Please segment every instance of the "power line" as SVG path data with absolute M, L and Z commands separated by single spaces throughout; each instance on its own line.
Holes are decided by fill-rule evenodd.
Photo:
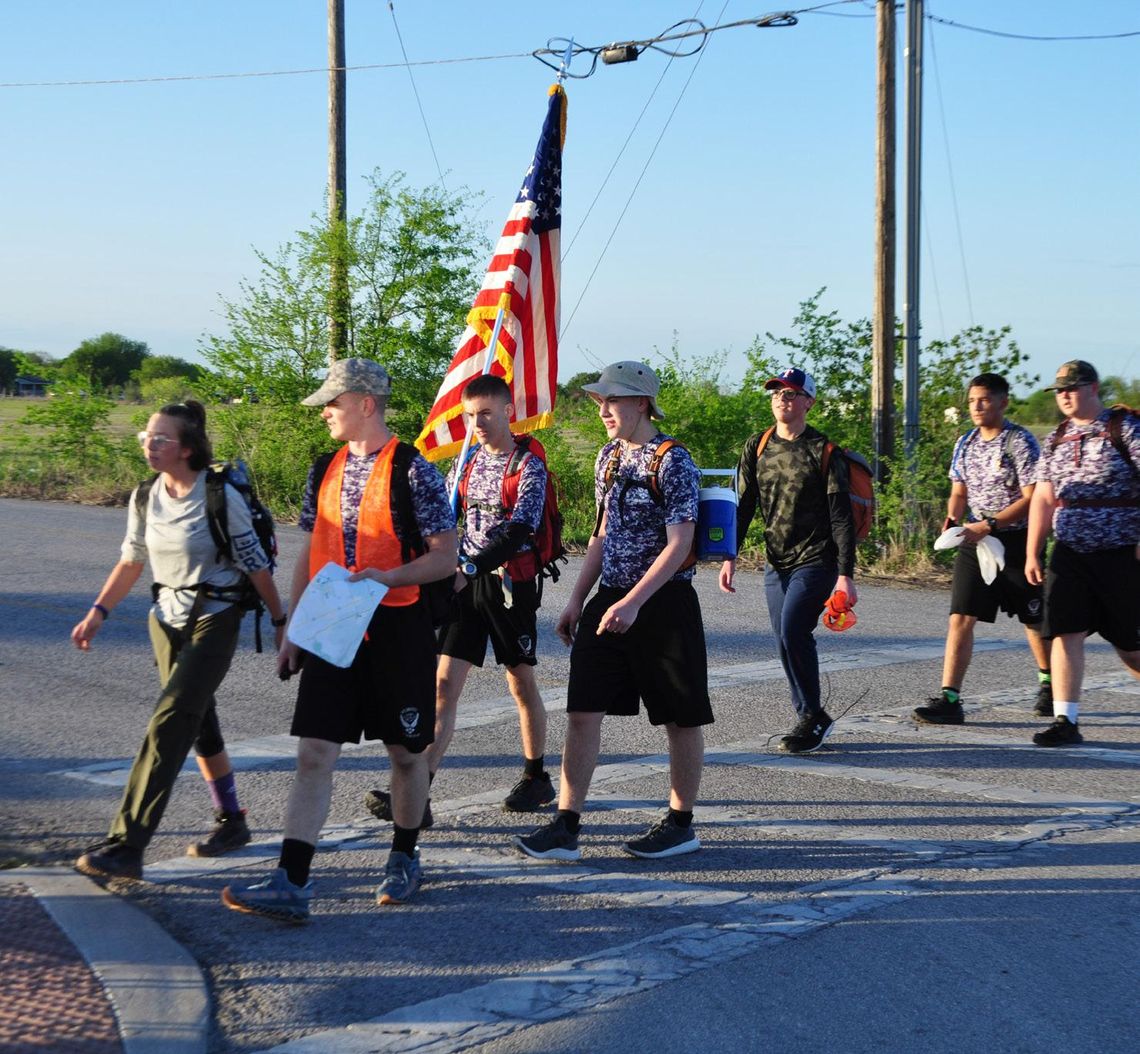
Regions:
M 195 74 L 103 79 L 44 81 L 26 82 L 0 82 L 0 88 L 68 87 L 222 80 L 289 76 L 311 74 L 328 74 L 331 67 L 312 68 L 214 74 Z M 352 65 L 343 67 L 344 72 L 352 72 L 410 67 L 457 64 L 528 58 L 533 57 L 531 52 L 473 56 L 446 59 L 420 60 L 412 62 Z
M 1034 41 L 1083 41 L 1117 39 L 1140 36 L 1140 30 L 1106 34 L 1072 35 L 1040 35 L 1022 34 L 1002 31 L 960 23 L 927 13 L 926 18 L 931 21 L 954 28 L 1005 38 Z
M 668 128 L 703 58 L 705 50 L 702 46 L 701 52 L 693 66 L 645 163 L 609 236 L 606 241 L 592 270 L 561 332 L 562 337 L 570 326 L 601 264 L 603 259 L 619 228 Z M 717 20 L 718 25 L 730 0 L 725 0 Z
M 412 70 L 396 17 L 393 0 L 389 0 L 388 5 L 397 37 L 407 70 L 412 89 L 420 114 L 431 152 L 436 166 L 441 188 L 446 192 L 446 185 L 444 176 L 434 144 L 427 118 L 418 91 Z

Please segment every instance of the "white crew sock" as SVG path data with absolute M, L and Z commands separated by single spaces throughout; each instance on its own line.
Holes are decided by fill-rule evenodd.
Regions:
M 1073 724 L 1077 724 L 1078 710 L 1079 707 L 1077 702 L 1067 702 L 1054 699 L 1053 705 L 1055 717 L 1064 716 Z

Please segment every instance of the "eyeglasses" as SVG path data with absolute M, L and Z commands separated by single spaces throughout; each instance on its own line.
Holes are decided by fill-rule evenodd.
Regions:
M 1057 395 L 1064 394 L 1073 394 L 1083 388 L 1088 386 L 1088 383 L 1081 383 L 1077 384 L 1054 388 L 1054 390 Z
M 794 401 L 797 396 L 805 395 L 796 389 L 786 388 L 772 391 L 771 398 L 775 401 Z
M 137 433 L 137 439 L 140 446 L 145 448 L 149 444 L 160 447 L 168 443 L 176 442 L 176 440 L 162 433 L 149 433 L 145 431 L 141 431 Z

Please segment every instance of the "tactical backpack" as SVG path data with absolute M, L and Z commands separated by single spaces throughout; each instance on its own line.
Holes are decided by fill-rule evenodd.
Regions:
M 1126 416 L 1140 416 L 1140 412 L 1122 403 L 1116 403 L 1110 409 L 1108 421 L 1110 441 L 1126 462 L 1132 469 L 1134 473 L 1139 471 L 1123 438 L 1123 421 Z M 1060 442 L 1067 441 L 1065 434 L 1070 420 L 1066 417 L 1054 431 L 1050 446 L 1050 454 L 1055 451 Z
M 665 499 L 660 483 L 660 470 L 665 455 L 673 448 L 688 449 L 676 439 L 670 437 L 663 440 L 657 447 L 651 456 L 646 466 L 646 479 L 644 483 L 638 480 L 625 481 L 632 486 L 645 486 L 655 504 L 663 507 Z M 605 497 L 615 484 L 621 460 L 621 445 L 617 442 L 612 450 L 603 473 L 603 494 L 598 509 L 593 535 L 597 536 L 600 530 L 605 508 Z M 695 530 L 692 546 L 676 573 L 689 569 L 698 562 L 697 543 L 697 535 Z
M 278 547 L 272 515 L 259 499 L 252 485 L 249 471 L 244 461 L 237 459 L 210 464 L 206 471 L 206 501 L 207 523 L 220 558 L 226 557 L 241 571 L 234 557 L 225 496 L 225 485 L 229 484 L 241 496 L 249 510 L 254 531 L 272 573 L 277 564 Z M 264 603 L 246 574 L 242 571 L 240 584 L 223 589 L 203 582 L 190 587 L 170 587 L 180 590 L 192 590 L 197 593 L 182 635 L 189 641 L 205 599 L 223 600 L 233 604 L 242 613 L 255 612 L 255 646 L 258 653 L 262 652 L 261 618 L 265 610 Z M 137 516 L 145 531 L 149 496 L 158 477 L 157 473 L 138 486 L 135 501 Z M 152 583 L 152 597 L 156 602 L 163 584 Z
M 821 472 L 825 485 L 832 455 L 837 452 L 846 462 L 849 480 L 849 493 L 856 543 L 865 541 L 874 525 L 875 511 L 874 476 L 870 466 L 863 456 L 852 450 L 839 447 L 825 437 L 825 444 L 821 462 Z M 757 463 L 776 428 L 773 424 L 764 432 L 757 447 L 756 457 Z
M 544 578 L 550 578 L 552 582 L 557 582 L 561 573 L 560 563 L 567 563 L 567 557 L 562 538 L 563 516 L 559 507 L 559 490 L 557 478 L 549 467 L 543 445 L 532 435 L 522 435 L 514 437 L 515 448 L 505 466 L 500 492 L 501 512 L 510 516 L 517 503 L 522 471 L 530 457 L 538 457 L 547 468 L 546 483 L 542 517 L 537 531 L 530 536 L 531 549 L 517 553 L 508 560 L 504 566 L 512 581 L 537 580 L 540 599 Z M 468 486 L 475 459 L 471 456 L 464 467 L 460 478 L 459 495 L 462 506 L 466 508 Z

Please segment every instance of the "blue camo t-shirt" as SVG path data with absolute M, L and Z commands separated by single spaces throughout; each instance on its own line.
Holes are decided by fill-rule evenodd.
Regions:
M 409 483 L 413 509 L 418 529 L 423 538 L 455 528 L 455 520 L 447 496 L 443 479 L 437 469 L 417 453 L 409 465 Z M 355 455 L 349 452 L 346 460 L 341 492 L 341 512 L 346 564 L 350 568 L 355 561 L 359 507 L 379 450 L 367 455 Z M 317 494 L 311 467 L 305 487 L 299 524 L 302 530 L 311 533 L 315 524 L 317 508 Z M 402 542 L 399 517 L 392 517 L 397 538 Z
M 610 441 L 600 450 L 595 465 L 595 504 L 605 501 L 606 515 L 601 581 L 604 586 L 627 589 L 636 585 L 666 546 L 666 526 L 697 520 L 700 483 L 700 473 L 688 451 L 677 445 L 665 454 L 657 476 L 664 502 L 657 504 L 648 490 L 648 465 L 659 445 L 669 437 L 658 433 L 643 446 L 633 446 L 621 440 Z M 620 448 L 620 462 L 611 488 L 605 492 L 605 471 L 615 447 Z M 690 580 L 695 569 L 689 568 L 675 574 L 673 580 Z
M 1109 428 L 1109 410 L 1105 409 L 1095 420 L 1084 426 L 1068 420 L 1054 449 L 1056 430 L 1045 439 L 1037 470 L 1037 482 L 1051 482 L 1055 499 L 1062 501 L 1109 500 L 1132 503 L 1105 507 L 1058 507 L 1054 510 L 1052 527 L 1057 539 L 1078 552 L 1091 552 L 1140 544 L 1140 416 L 1129 414 L 1122 420 L 1122 438 L 1131 456 L 1131 465 L 1112 443 Z
M 518 498 L 511 515 L 507 515 L 501 504 L 503 477 L 512 453 L 496 454 L 481 448 L 475 454 L 468 481 L 466 505 L 460 551 L 462 558 L 472 558 L 500 538 L 505 522 L 525 524 L 533 534 L 538 531 L 542 519 L 548 471 L 541 458 L 533 454 L 524 461 L 519 480 Z M 447 494 L 451 492 L 458 467 L 458 459 L 447 477 Z M 520 551 L 528 551 L 532 546 L 527 542 Z
M 1034 484 L 1040 448 L 1034 436 L 1025 428 L 1005 419 L 998 435 L 992 439 L 984 439 L 975 428 L 958 439 L 952 456 L 949 473 L 950 481 L 966 486 L 968 504 L 974 521 L 993 516 L 1022 497 L 1021 488 Z M 1027 516 L 1018 521 L 1003 525 L 1002 529 L 1027 527 Z

